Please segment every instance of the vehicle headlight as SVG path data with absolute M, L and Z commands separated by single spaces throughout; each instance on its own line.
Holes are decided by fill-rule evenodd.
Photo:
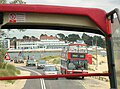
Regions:
M 72 74 L 72 71 L 68 72 L 71 74 Z

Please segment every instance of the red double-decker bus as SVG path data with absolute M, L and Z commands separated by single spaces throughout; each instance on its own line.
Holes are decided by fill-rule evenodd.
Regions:
M 61 66 L 60 70 L 61 68 L 61 73 L 64 74 L 73 74 L 84 73 L 88 73 L 87 69 L 88 71 L 88 64 L 92 64 L 92 55 L 90 54 L 88 54 L 87 45 L 85 44 L 68 44 L 70 45 L 66 48 L 64 48 L 62 53 L 61 54 L 62 59 L 61 62 Z M 84 79 L 83 75 L 82 78 L 83 79 Z

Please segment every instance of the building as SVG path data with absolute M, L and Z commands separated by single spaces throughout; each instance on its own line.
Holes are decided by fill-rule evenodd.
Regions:
M 40 45 L 39 44 L 40 40 L 36 38 L 30 38 L 26 39 L 17 39 L 16 42 L 16 49 L 36 49 L 40 48 Z
M 1 37 L 0 42 L 0 48 L 4 48 L 9 49 L 10 47 L 10 39 L 2 39 Z
M 60 39 L 56 37 L 50 36 L 40 36 L 40 39 L 42 46 L 43 44 L 46 49 L 61 49 L 69 44 L 64 42 L 66 41 Z
M 21 39 L 17 39 L 16 42 L 16 49 L 39 49 L 43 48 L 48 49 L 62 49 L 63 47 L 68 45 L 69 44 L 64 42 L 66 41 L 64 41 L 52 36 L 41 36 L 38 38 L 33 38 Z

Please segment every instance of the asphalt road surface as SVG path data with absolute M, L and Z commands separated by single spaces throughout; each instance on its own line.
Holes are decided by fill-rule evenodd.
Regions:
M 73 79 L 59 78 L 58 80 L 52 79 L 28 79 L 25 84 L 23 88 L 21 89 L 109 89 L 102 81 L 91 78 L 90 77 L 88 78 L 84 77 L 86 78 L 84 80 L 80 79 Z M 35 67 L 28 67 L 24 66 L 19 69 L 30 71 L 31 73 L 31 75 L 40 75 L 44 72 L 43 71 L 42 69 L 38 69 Z
M 26 83 L 22 89 L 85 89 L 85 87 L 80 83 L 75 80 L 77 79 L 71 79 L 61 78 L 57 79 L 59 80 L 51 79 L 28 79 L 26 82 Z M 42 74 L 43 70 L 42 72 L 42 69 L 38 69 L 35 67 L 23 67 L 19 69 L 26 70 L 27 70 L 31 72 L 31 75 L 37 75 Z

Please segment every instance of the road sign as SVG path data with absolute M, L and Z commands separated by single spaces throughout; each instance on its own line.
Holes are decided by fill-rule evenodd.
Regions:
M 10 56 L 6 51 L 4 58 L 4 60 L 10 60 Z
M 13 22 L 12 23 L 16 22 L 16 14 L 14 13 L 10 13 L 9 16 L 9 22 Z

